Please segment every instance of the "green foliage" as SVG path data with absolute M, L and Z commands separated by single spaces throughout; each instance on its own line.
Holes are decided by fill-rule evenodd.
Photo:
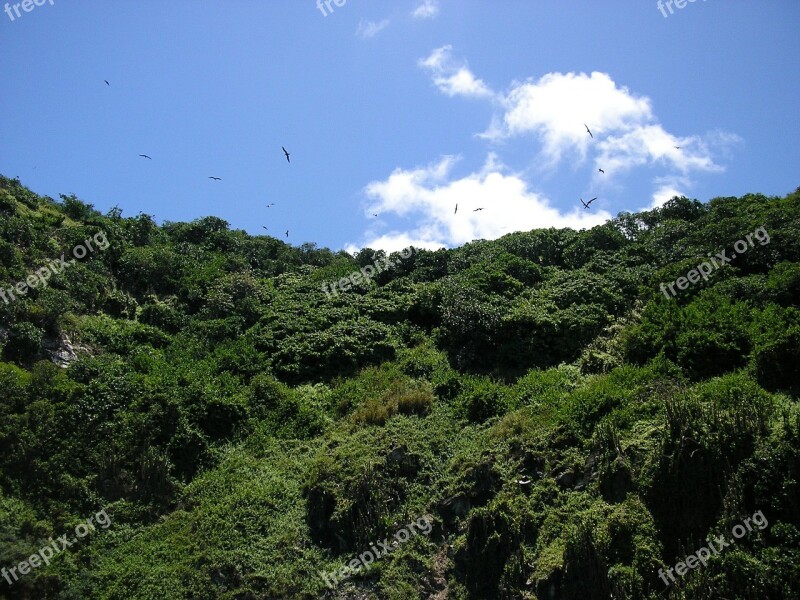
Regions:
M 67 217 L 76 220 L 87 220 L 99 214 L 98 212 L 94 210 L 93 205 L 83 202 L 73 195 L 68 196 L 61 194 L 60 196 L 63 202 L 63 210 Z
M 583 598 L 642 600 L 724 597 L 793 598 L 800 589 L 800 408 L 800 248 L 798 192 L 784 198 L 717 198 L 707 204 L 678 197 L 651 211 L 624 214 L 590 230 L 537 230 L 433 252 L 419 249 L 375 278 L 329 297 L 321 287 L 386 256 L 367 248 L 355 256 L 238 231 L 216 216 L 159 226 L 150 214 L 125 219 L 117 209 L 104 216 L 74 196 L 40 198 L 15 181 L 0 176 L 0 279 L 7 288 L 101 230 L 110 243 L 22 298 L 0 306 L 0 483 L 0 561 L 12 566 L 104 506 L 114 523 L 8 589 L 0 577 L 0 598 L 316 598 L 320 597 Z M 760 509 L 770 523 L 665 591 L 657 569 L 673 565 L 710 535 L 723 533 Z M 335 570 L 421 515 L 430 515 L 433 531 L 416 537 L 329 592 L 318 573 Z M 666 298 L 659 288 L 762 226 L 771 238 L 673 298 Z
M 44 334 L 42 329 L 29 322 L 18 322 L 13 324 L 9 332 L 9 339 L 4 348 L 4 357 L 8 360 L 17 361 L 26 363 L 32 360 L 39 352 Z

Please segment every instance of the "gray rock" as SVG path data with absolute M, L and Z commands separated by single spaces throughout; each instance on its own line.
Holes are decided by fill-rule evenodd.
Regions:
M 78 359 L 78 357 L 68 337 L 63 333 L 57 338 L 45 338 L 42 343 L 42 347 L 44 352 L 53 363 L 62 368 L 67 368 L 73 362 Z

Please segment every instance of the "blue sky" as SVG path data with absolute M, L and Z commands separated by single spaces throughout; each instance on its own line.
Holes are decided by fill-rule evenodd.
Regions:
M 27 12 L 0 13 L 0 44 L 4 75 L 0 93 L 0 171 L 43 195 L 74 194 L 104 212 L 117 204 L 128 217 L 144 211 L 163 223 L 216 215 L 253 234 L 268 232 L 294 244 L 312 242 L 335 249 L 454 246 L 540 227 L 590 227 L 620 213 L 654 206 L 677 193 L 701 200 L 750 192 L 783 195 L 800 186 L 800 37 L 800 3 L 795 0 L 698 0 L 663 15 L 655 0 L 560 1 L 528 0 L 348 0 L 323 12 L 313 0 L 154 1 L 49 0 Z M 578 198 L 599 198 L 585 211 Z M 292 153 L 291 165 L 283 158 L 282 145 Z

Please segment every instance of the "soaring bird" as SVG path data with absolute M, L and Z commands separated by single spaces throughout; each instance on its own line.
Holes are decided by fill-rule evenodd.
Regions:
M 674 146 L 674 148 L 679 150 L 682 148 L 679 146 Z
M 220 181 L 221 179 L 222 178 L 211 176 L 207 178 L 212 179 L 216 181 Z
M 604 174 L 605 174 L 605 171 L 601 168 L 599 168 L 598 171 Z
M 149 156 L 144 154 L 140 154 L 139 156 L 144 158 L 152 160 L 153 159 Z
M 274 206 L 274 203 L 269 203 L 271 204 L 266 205 L 267 208 Z
M 590 204 L 595 200 L 598 198 L 596 197 L 594 198 L 593 198 L 587 202 L 584 202 L 581 197 L 581 199 L 580 199 L 585 209 L 588 209 Z
M 472 211 L 474 212 L 481 211 L 485 209 L 483 208 L 477 208 Z
M 288 163 L 289 162 L 290 164 L 290 154 L 282 145 L 282 149 L 286 157 Z
M 286 230 L 285 234 L 288 239 L 289 234 L 289 230 Z
M 458 203 L 457 205 L 456 203 L 455 208 L 454 214 L 457 214 L 458 207 Z
M 110 86 L 110 83 L 106 80 L 103 81 L 105 82 L 107 86 Z
M 589 128 L 588 129 L 588 125 L 584 124 L 587 131 L 592 138 L 593 140 L 593 135 Z
M 262 226 L 262 228 L 268 231 L 268 228 L 266 226 Z
M 378 214 L 377 213 L 373 213 L 374 218 L 375 217 L 378 217 Z

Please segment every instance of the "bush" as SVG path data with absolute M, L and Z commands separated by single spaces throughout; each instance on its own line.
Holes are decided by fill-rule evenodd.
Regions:
M 505 414 L 511 407 L 509 390 L 503 385 L 484 377 L 473 376 L 467 378 L 466 384 L 457 399 L 464 416 L 471 422 L 483 422 L 497 416 Z
M 11 326 L 9 333 L 9 338 L 4 349 L 4 356 L 9 360 L 20 362 L 27 362 L 35 358 L 39 352 L 45 331 L 29 322 L 18 322 Z

